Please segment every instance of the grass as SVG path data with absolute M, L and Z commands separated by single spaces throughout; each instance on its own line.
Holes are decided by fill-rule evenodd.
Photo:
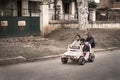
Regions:
M 9 58 L 13 57 L 22 56 L 28 59 L 35 58 L 40 56 L 44 56 L 41 54 L 39 53 L 41 52 L 31 50 L 30 48 L 26 48 L 18 46 L 13 46 L 12 44 L 12 46 L 5 44 L 6 45 L 0 44 L 0 58 L 3 58 L 1 59 L 5 58 Z

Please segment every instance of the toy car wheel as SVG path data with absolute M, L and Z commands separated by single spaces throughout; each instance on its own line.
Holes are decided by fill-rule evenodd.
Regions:
M 68 58 L 61 58 L 61 62 L 64 64 L 66 64 L 68 62 Z
M 90 53 L 88 61 L 90 62 L 94 62 L 95 58 L 95 56 L 91 53 Z
M 80 65 L 84 65 L 86 61 L 85 61 L 84 57 L 80 57 L 78 61 L 78 62 Z

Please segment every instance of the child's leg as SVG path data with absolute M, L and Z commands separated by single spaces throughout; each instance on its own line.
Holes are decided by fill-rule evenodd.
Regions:
M 86 61 L 89 57 L 90 52 L 86 52 L 85 59 Z
M 90 53 L 94 54 L 94 48 L 91 48 Z

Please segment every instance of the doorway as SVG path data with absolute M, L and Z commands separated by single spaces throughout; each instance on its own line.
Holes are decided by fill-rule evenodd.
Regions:
M 19 0 L 17 2 L 17 8 L 18 16 L 22 16 L 22 2 L 23 1 Z
M 64 12 L 65 14 L 69 14 L 69 5 L 71 4 L 67 3 L 64 3 Z

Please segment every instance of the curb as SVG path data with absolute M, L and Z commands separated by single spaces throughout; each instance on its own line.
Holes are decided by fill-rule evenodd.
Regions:
M 99 52 L 106 51 L 110 51 L 120 49 L 119 47 L 109 47 L 111 48 L 101 49 L 96 49 L 95 52 Z
M 0 59 L 0 65 L 4 65 L 13 64 L 25 62 L 30 62 L 42 60 L 46 60 L 56 58 L 61 57 L 62 54 L 58 54 L 60 55 L 53 55 L 41 57 L 32 59 L 27 59 L 22 56 L 14 57 L 14 58 Z M 111 47 L 113 48 L 101 49 L 96 49 L 95 52 L 109 51 L 120 49 L 119 47 Z
M 19 63 L 26 62 L 26 58 L 23 57 L 23 56 L 19 56 L 17 57 L 4 59 L 0 59 L 0 65 L 4 65 L 13 64 Z
M 44 60 L 56 58 L 61 57 L 62 54 L 58 54 L 60 55 L 53 55 L 41 57 L 33 59 L 26 60 L 29 62 L 35 61 L 38 60 Z M 95 52 L 110 51 L 120 49 L 119 47 L 109 47 L 111 48 L 103 49 L 96 49 Z
M 29 59 L 26 61 L 31 62 L 41 60 L 46 60 L 56 58 L 61 57 L 62 54 L 58 54 L 60 55 L 53 55 L 41 57 L 32 59 Z
M 30 62 L 42 60 L 46 60 L 56 58 L 61 57 L 62 54 L 57 54 L 59 55 L 53 55 L 41 57 L 32 59 L 29 59 L 26 61 Z M 96 49 L 95 52 L 110 51 L 120 49 L 119 47 L 110 47 L 112 48 L 102 49 Z

